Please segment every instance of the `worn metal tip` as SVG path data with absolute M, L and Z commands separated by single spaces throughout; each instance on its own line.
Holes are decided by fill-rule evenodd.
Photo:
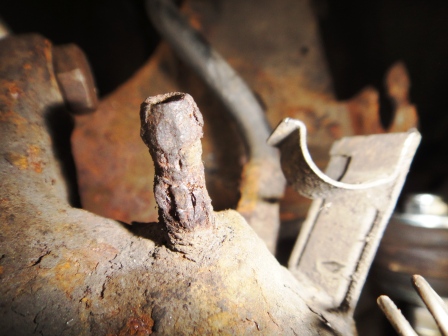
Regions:
M 394 303 L 389 297 L 385 295 L 381 295 L 377 300 L 379 306 L 396 331 L 400 336 L 417 336 L 417 335 L 409 323 L 405 318 L 401 312 Z
M 299 129 L 306 134 L 306 127 L 304 123 L 298 120 L 290 118 L 284 118 L 278 125 L 267 140 L 268 145 L 278 147 L 282 141 L 283 141 L 295 130 Z

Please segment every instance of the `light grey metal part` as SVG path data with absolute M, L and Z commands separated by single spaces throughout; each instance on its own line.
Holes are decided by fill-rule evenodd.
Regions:
M 440 196 L 431 194 L 413 194 L 406 197 L 404 205 L 404 213 L 395 213 L 393 216 L 394 219 L 401 222 L 401 223 L 424 228 L 433 229 L 448 229 L 448 206 Z
M 448 216 L 429 215 L 421 214 L 416 214 L 398 213 L 393 215 L 393 218 L 401 223 L 414 226 L 419 227 L 430 229 L 448 229 Z
M 267 142 L 280 148 L 282 169 L 288 181 L 301 194 L 315 199 L 313 202 L 289 261 L 289 269 L 298 277 L 306 276 L 332 299 L 325 304 L 328 310 L 352 311 L 355 307 L 380 240 L 399 195 L 415 151 L 420 141 L 420 134 L 415 129 L 405 133 L 400 133 L 350 137 L 341 139 L 334 144 L 330 152 L 331 158 L 325 174 L 314 165 L 306 145 L 306 128 L 302 122 L 289 118 L 282 121 Z
M 412 279 L 413 284 L 415 289 L 433 317 L 443 335 L 448 335 L 448 308 L 445 304 L 443 300 L 432 288 L 429 284 L 422 276 L 418 275 L 414 275 Z
M 444 201 L 442 197 L 438 195 L 426 193 L 419 194 L 411 194 L 406 197 L 404 205 L 404 213 L 411 214 L 419 214 L 441 216 L 448 216 L 448 204 Z
M 396 331 L 398 335 L 403 336 L 419 336 L 413 329 L 409 322 L 406 319 L 401 312 L 394 303 L 388 296 L 382 295 L 377 300 L 378 304 L 381 309 Z

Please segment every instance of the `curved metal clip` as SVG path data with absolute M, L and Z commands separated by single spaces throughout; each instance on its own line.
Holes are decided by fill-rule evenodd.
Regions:
M 326 197 L 340 190 L 365 190 L 394 182 L 401 170 L 402 153 L 415 141 L 413 139 L 420 137 L 416 130 L 412 130 L 408 133 L 400 133 L 397 139 L 397 134 L 389 134 L 344 138 L 334 144 L 330 153 L 332 157 L 332 164 L 327 170 L 326 174 L 321 171 L 313 161 L 309 152 L 306 142 L 306 127 L 303 122 L 290 118 L 285 118 L 277 127 L 268 139 L 268 144 L 279 147 L 282 153 L 282 169 L 289 183 L 301 194 L 310 198 L 319 198 Z M 395 151 L 390 153 L 378 151 L 378 138 L 389 138 L 388 141 L 395 140 L 392 146 L 396 146 L 403 147 L 402 151 Z M 379 157 L 384 163 L 387 159 L 387 165 L 375 163 Z M 347 173 L 350 168 L 350 174 Z
M 299 193 L 314 199 L 289 261 L 289 269 L 299 278 L 305 276 L 331 298 L 321 301 L 327 310 L 353 311 L 383 232 L 386 226 L 400 192 L 416 149 L 420 141 L 420 134 L 415 129 L 405 133 L 400 133 L 347 137 L 335 142 L 330 151 L 331 158 L 324 174 L 312 160 L 306 144 L 306 127 L 302 122 L 288 118 L 281 122 L 267 142 L 280 148 L 282 169 L 287 179 Z

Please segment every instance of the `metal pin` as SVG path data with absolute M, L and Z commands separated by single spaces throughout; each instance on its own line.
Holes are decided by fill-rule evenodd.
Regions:
M 379 306 L 398 334 L 401 336 L 419 336 L 413 329 L 401 312 L 393 302 L 388 296 L 382 295 L 376 300 Z
M 187 239 L 185 234 L 194 231 L 214 227 L 214 214 L 210 199 L 205 184 L 204 169 L 201 158 L 202 151 L 201 142 L 203 121 L 202 116 L 192 97 L 187 94 L 175 92 L 147 98 L 141 107 L 141 137 L 148 147 L 154 162 L 155 168 L 154 193 L 159 209 L 159 221 L 165 224 L 171 245 L 182 244 L 182 239 Z
M 412 282 L 414 287 L 426 306 L 436 322 L 442 334 L 442 335 L 448 336 L 448 309 L 447 307 L 441 298 L 432 288 L 429 284 L 422 276 L 418 275 L 414 275 L 412 278 Z

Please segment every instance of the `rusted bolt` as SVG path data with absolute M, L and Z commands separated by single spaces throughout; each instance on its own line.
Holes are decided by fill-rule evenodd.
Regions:
M 57 80 L 65 101 L 71 111 L 77 114 L 83 114 L 93 112 L 98 107 L 98 99 L 95 85 L 92 73 L 86 57 L 84 53 L 79 47 L 74 44 L 67 44 L 54 47 L 53 52 L 53 63 Z
M 175 92 L 147 98 L 141 107 L 141 137 L 148 147 L 154 162 L 155 167 L 154 190 L 155 198 L 159 208 L 159 221 L 164 223 L 168 232 L 168 237 L 172 245 L 184 245 L 194 231 L 214 227 L 214 216 L 210 198 L 206 188 L 203 163 L 201 157 L 202 152 L 201 139 L 203 135 L 203 118 L 191 95 Z

